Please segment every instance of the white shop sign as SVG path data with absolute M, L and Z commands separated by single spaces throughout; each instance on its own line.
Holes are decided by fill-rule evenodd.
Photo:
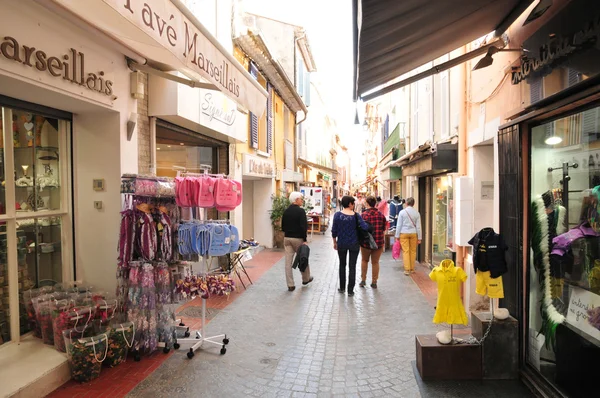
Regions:
M 216 86 L 219 90 L 254 113 L 260 115 L 265 111 L 267 94 L 243 67 L 221 46 L 203 26 L 189 18 L 174 4 L 169 0 L 53 0 L 134 50 L 143 56 L 176 69 L 200 76 Z
M 105 105 L 112 106 L 115 99 L 115 67 L 113 57 L 108 58 L 104 56 L 107 52 L 90 41 L 84 40 L 82 35 L 74 34 L 72 28 L 41 9 L 20 2 L 2 1 L 0 16 L 0 69 L 25 79 L 36 85 L 46 86 L 55 90 L 95 101 Z M 118 61 L 123 60 L 119 56 Z
M 588 311 L 598 307 L 600 307 L 600 296 L 586 290 L 576 287 L 570 286 L 571 292 L 568 309 L 567 318 L 567 322 L 573 326 L 599 340 L 600 340 L 600 330 L 592 326 L 588 321 L 589 318 Z
M 243 154 L 243 175 L 245 176 L 265 178 L 275 178 L 275 165 L 273 161 L 248 154 Z

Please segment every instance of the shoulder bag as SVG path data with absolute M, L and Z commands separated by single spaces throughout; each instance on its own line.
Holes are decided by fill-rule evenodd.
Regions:
M 372 250 L 376 250 L 379 248 L 378 247 L 371 233 L 362 229 L 359 224 L 358 219 L 358 215 L 356 212 L 354 216 L 355 220 L 356 228 L 359 241 L 359 242 L 368 244 L 369 248 Z

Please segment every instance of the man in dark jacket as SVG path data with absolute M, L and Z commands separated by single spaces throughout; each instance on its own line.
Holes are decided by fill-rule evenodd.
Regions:
M 302 245 L 306 245 L 307 235 L 307 217 L 306 213 L 302 207 L 303 201 L 303 195 L 298 192 L 292 192 L 289 197 L 291 204 L 285 211 L 282 217 L 282 229 L 284 233 L 285 263 L 285 272 L 288 291 L 295 291 L 295 285 L 293 276 L 292 263 L 295 254 Z M 310 269 L 308 265 L 302 272 L 302 282 L 305 286 L 314 280 L 310 275 Z

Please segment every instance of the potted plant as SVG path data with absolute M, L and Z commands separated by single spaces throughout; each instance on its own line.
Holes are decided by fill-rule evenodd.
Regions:
M 272 203 L 272 208 L 270 211 L 270 217 L 272 225 L 274 229 L 274 246 L 278 248 L 283 248 L 284 234 L 281 228 L 281 221 L 283 214 L 290 204 L 290 202 L 285 191 L 283 190 L 277 195 L 271 195 Z

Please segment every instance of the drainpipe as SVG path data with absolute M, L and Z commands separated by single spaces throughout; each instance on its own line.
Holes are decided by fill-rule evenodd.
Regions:
M 460 108 L 458 128 L 458 172 L 459 176 L 467 176 L 467 103 L 466 99 L 467 83 L 467 63 L 465 62 L 458 68 L 459 72 L 459 94 L 458 103 L 461 104 Z M 462 246 L 457 246 L 457 258 L 458 266 L 464 269 L 465 268 L 467 252 L 466 247 Z M 463 55 L 466 51 L 466 46 L 463 46 L 462 51 Z

